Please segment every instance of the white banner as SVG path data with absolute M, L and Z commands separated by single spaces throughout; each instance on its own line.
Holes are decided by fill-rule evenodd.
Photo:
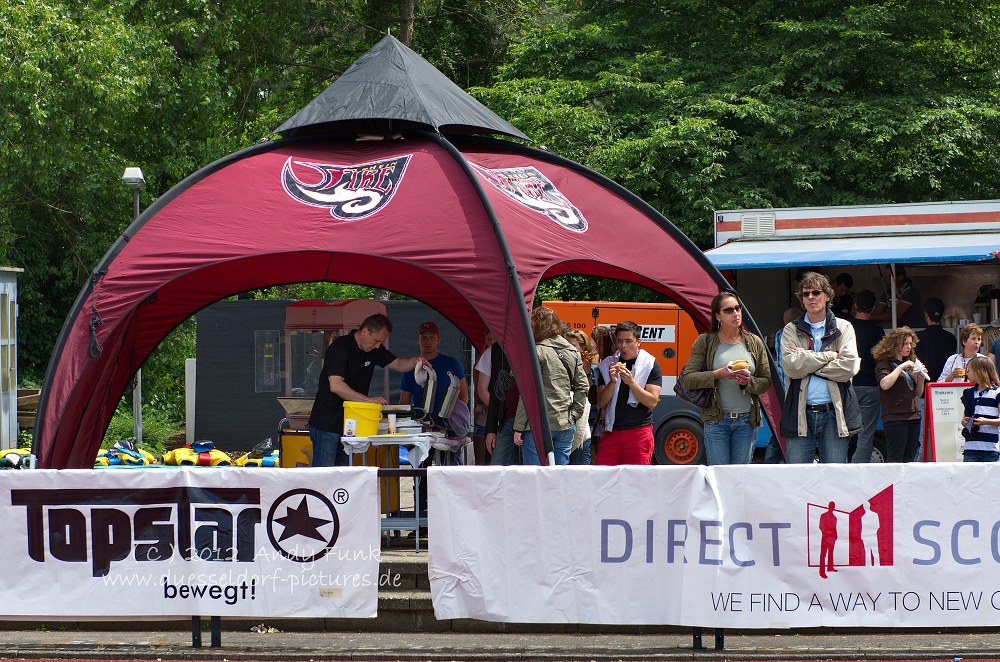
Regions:
M 717 467 L 675 467 L 431 468 L 429 477 L 430 579 L 435 613 L 438 619 L 469 618 L 509 622 L 620 624 L 665 624 L 732 628 L 996 626 L 1000 615 L 1000 464 L 888 464 L 884 465 L 760 465 Z
M 0 617 L 85 618 L 191 616 L 276 617 L 376 617 L 380 539 L 376 468 L 301 469 L 221 468 L 160 468 L 96 470 L 0 471 L 0 529 L 3 533 L 4 570 L 0 575 Z

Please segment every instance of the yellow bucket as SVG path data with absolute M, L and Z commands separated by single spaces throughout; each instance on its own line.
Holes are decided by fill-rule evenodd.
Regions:
M 344 401 L 344 435 L 365 437 L 378 434 L 378 424 L 382 417 L 381 409 L 382 405 L 378 403 L 372 403 L 353 401 Z

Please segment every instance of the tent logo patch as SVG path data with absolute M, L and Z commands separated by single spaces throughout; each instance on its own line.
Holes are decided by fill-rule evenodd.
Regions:
M 489 169 L 471 163 L 480 176 L 498 190 L 516 202 L 534 211 L 542 214 L 566 229 L 581 233 L 587 230 L 588 224 L 584 216 L 555 186 L 547 177 L 534 167 L 530 166 L 517 168 Z
M 894 515 L 893 485 L 888 486 L 850 510 L 840 509 L 833 500 L 825 504 L 807 503 L 808 566 L 817 568 L 821 578 L 828 579 L 828 573 L 838 572 L 838 567 L 889 566 L 894 565 L 893 523 Z
M 371 216 L 387 205 L 400 185 L 411 155 L 398 156 L 379 161 L 357 164 L 328 164 L 297 160 L 289 157 L 282 168 L 281 179 L 284 190 L 294 199 L 307 205 L 329 209 L 331 216 L 341 221 L 357 221 Z

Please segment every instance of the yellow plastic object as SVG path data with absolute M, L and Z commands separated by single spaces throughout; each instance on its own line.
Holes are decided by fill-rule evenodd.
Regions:
M 213 449 L 202 453 L 195 452 L 192 448 L 186 446 L 167 452 L 163 457 L 163 463 L 168 465 L 181 466 L 229 466 L 232 462 L 231 458 L 225 453 L 221 451 Z
M 366 437 L 378 434 L 378 424 L 382 417 L 381 404 L 353 401 L 344 401 L 344 436 L 361 436 Z
M 234 465 L 244 467 L 276 467 L 280 465 L 279 451 L 273 451 L 271 454 L 256 458 L 247 453 L 234 460 Z
M 313 454 L 312 449 L 312 443 L 308 432 L 298 431 L 280 430 L 279 435 L 280 459 L 280 466 L 285 468 L 304 467 L 311 467 Z

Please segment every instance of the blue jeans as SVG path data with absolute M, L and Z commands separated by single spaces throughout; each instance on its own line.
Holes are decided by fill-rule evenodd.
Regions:
M 862 428 L 858 435 L 858 439 L 855 451 L 851 459 L 851 463 L 870 463 L 872 454 L 874 437 L 878 420 L 881 410 L 879 386 L 855 386 L 862 418 Z
M 766 448 L 764 456 L 763 463 L 768 464 L 773 464 L 784 463 L 784 456 L 781 450 L 778 438 L 773 433 Z
M 517 449 L 513 442 L 513 428 L 514 418 L 503 420 L 496 434 L 496 441 L 495 446 L 492 452 L 490 464 L 496 466 L 508 466 L 514 464 Z
M 787 464 L 804 463 L 812 463 L 818 449 L 821 463 L 846 463 L 849 437 L 838 437 L 836 414 L 834 410 L 823 412 L 806 411 L 806 415 L 808 427 L 808 435 L 804 437 L 790 436 L 786 438 Z
M 591 438 L 587 438 L 582 443 L 581 447 L 575 451 L 572 452 L 570 456 L 570 464 L 577 465 L 591 465 Z
M 342 434 L 326 431 L 310 426 L 309 431 L 313 449 L 312 467 L 351 466 L 351 456 L 345 451 L 340 442 Z
M 575 424 L 566 430 L 552 432 L 553 449 L 556 465 L 568 465 L 571 451 L 573 438 L 575 434 Z M 522 434 L 522 457 L 524 465 L 541 465 L 532 431 L 528 430 Z
M 725 416 L 718 422 L 705 421 L 704 426 L 704 438 L 706 449 L 708 465 L 713 466 L 731 464 L 749 464 L 752 459 L 752 455 L 757 435 L 757 428 L 750 425 L 749 414 L 742 414 L 736 419 Z
M 963 462 L 997 462 L 1000 457 L 1000 453 L 995 451 L 973 450 L 965 450 L 963 453 Z

